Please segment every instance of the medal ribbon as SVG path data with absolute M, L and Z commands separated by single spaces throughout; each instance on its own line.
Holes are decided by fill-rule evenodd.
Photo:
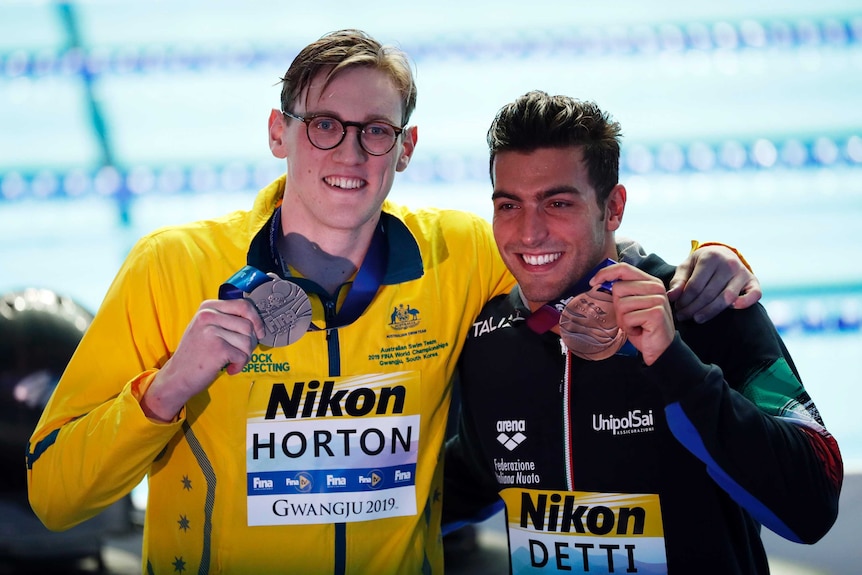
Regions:
M 558 324 L 561 316 L 561 312 L 556 306 L 564 307 L 569 300 L 576 295 L 589 291 L 590 288 L 589 281 L 600 269 L 617 263 L 613 260 L 606 258 L 595 267 L 587 274 L 578 280 L 567 292 L 569 295 L 561 298 L 556 305 L 545 304 L 539 308 L 526 319 L 526 323 L 531 330 L 540 334 L 545 333 Z M 610 291 L 611 285 L 606 283 L 601 287 Z
M 576 282 L 573 287 L 568 290 L 569 295 L 558 300 L 557 305 L 544 304 L 529 316 L 526 320 L 527 326 L 536 333 L 543 334 L 559 324 L 562 313 L 556 306 L 563 308 L 572 297 L 590 290 L 589 280 L 600 270 L 616 263 L 614 260 L 607 258 L 594 267 L 591 271 Z M 626 341 L 616 355 L 634 356 L 638 354 L 637 350 L 630 341 Z M 605 282 L 598 288 L 611 294 L 612 282 Z
M 326 329 L 337 328 L 351 324 L 359 318 L 374 298 L 383 280 L 387 259 L 385 232 L 379 222 L 373 234 L 369 248 L 344 301 L 339 311 L 332 317 L 326 316 Z M 267 281 L 273 281 L 272 277 L 252 266 L 246 265 L 219 287 L 219 299 L 239 299 Z M 324 303 L 332 297 L 315 282 L 307 278 L 293 277 L 285 268 L 285 280 L 296 284 L 306 292 L 316 294 Z M 275 230 L 280 230 L 281 208 L 275 212 L 270 231 L 270 245 L 274 261 L 281 261 L 275 246 Z M 317 329 L 312 325 L 309 329 Z

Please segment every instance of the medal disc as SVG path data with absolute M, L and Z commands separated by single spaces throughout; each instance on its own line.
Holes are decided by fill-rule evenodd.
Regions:
M 567 303 L 560 317 L 560 333 L 562 341 L 573 354 L 588 360 L 601 360 L 610 357 L 619 351 L 626 342 L 626 334 L 618 327 L 613 306 L 613 299 L 606 287 L 597 286 L 587 292 L 576 295 Z
M 252 301 L 263 319 L 267 334 L 259 341 L 262 346 L 277 347 L 289 345 L 295 342 L 305 334 L 311 324 L 312 314 L 311 303 L 305 291 L 296 284 L 288 281 L 279 279 L 267 282 L 254 289 L 248 296 Z

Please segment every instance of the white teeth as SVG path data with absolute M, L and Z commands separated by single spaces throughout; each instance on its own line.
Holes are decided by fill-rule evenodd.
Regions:
M 363 184 L 363 180 L 355 178 L 337 177 L 328 177 L 323 180 L 331 186 L 338 187 L 344 189 L 355 189 L 361 187 Z
M 561 252 L 557 252 L 555 253 L 536 255 L 522 254 L 523 261 L 529 265 L 544 265 L 555 261 L 561 257 Z

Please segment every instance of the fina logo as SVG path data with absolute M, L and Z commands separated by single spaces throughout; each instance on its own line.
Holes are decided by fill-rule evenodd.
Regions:
M 370 489 L 377 489 L 381 487 L 383 483 L 383 472 L 378 469 L 373 469 L 366 476 L 360 475 L 358 478 L 359 483 Z
M 313 486 L 313 480 L 310 474 L 306 472 L 300 472 L 293 478 L 285 478 L 286 485 L 295 489 L 299 492 L 306 493 L 310 492 Z
M 419 315 L 420 313 L 418 309 L 411 307 L 409 303 L 405 306 L 403 303 L 393 308 L 393 312 L 391 313 L 389 326 L 394 329 L 399 330 L 412 328 L 419 324 L 420 320 Z
M 527 438 L 524 433 L 526 425 L 525 420 L 501 420 L 497 422 L 496 429 L 499 433 L 496 439 L 505 447 L 511 452 L 522 443 Z

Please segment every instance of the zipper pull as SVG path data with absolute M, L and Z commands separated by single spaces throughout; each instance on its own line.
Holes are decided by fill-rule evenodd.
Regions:
M 336 315 L 335 308 L 336 302 L 333 300 L 328 298 L 322 302 L 324 307 L 325 317 L 326 322 L 329 323 L 329 319 L 330 320 L 334 319 Z

